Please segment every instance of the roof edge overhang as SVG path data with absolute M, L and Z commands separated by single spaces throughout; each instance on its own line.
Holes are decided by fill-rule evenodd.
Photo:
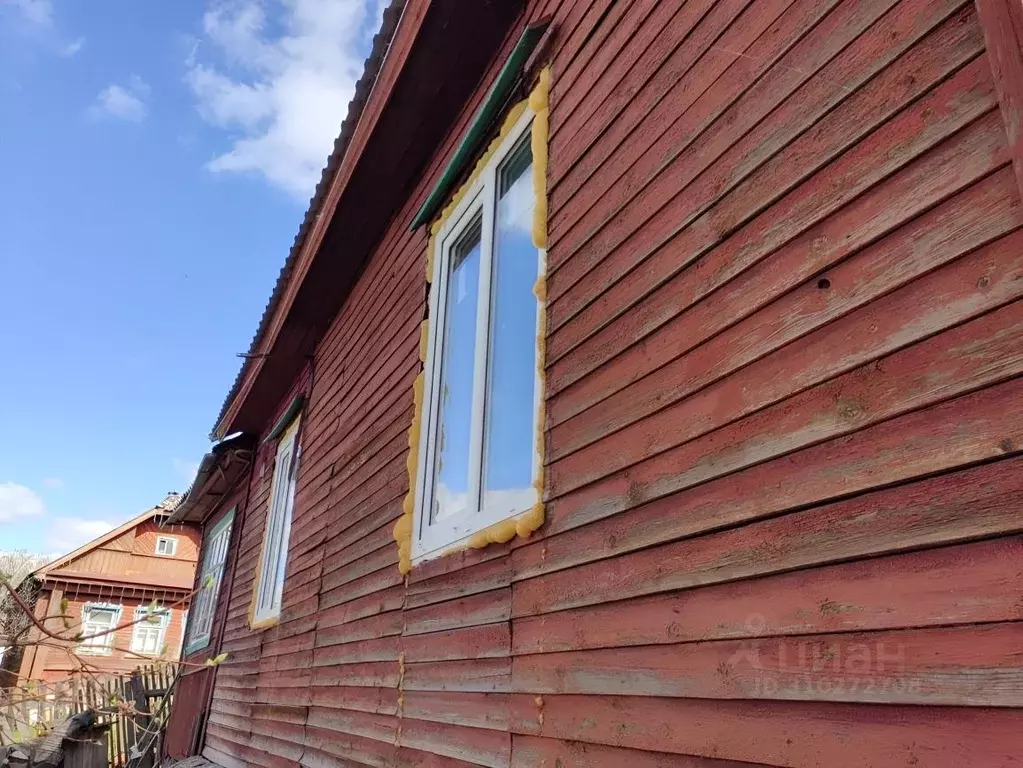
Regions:
M 256 436 L 248 433 L 240 433 L 230 436 L 214 445 L 202 459 L 193 482 L 174 511 L 163 521 L 163 525 L 183 523 L 203 523 L 231 493 L 250 467 L 256 444 Z
M 170 583 L 158 579 L 136 574 L 128 578 L 121 576 L 107 575 L 81 571 L 54 570 L 38 580 L 44 585 L 58 583 L 67 583 L 82 586 L 90 586 L 104 589 L 113 588 L 118 588 L 175 593 L 181 593 L 186 594 L 192 590 L 192 578 L 186 582 Z
M 401 210 L 430 162 L 525 7 L 522 0 L 464 4 L 441 0 L 395 0 L 387 10 L 340 135 L 239 374 L 225 402 L 211 436 L 214 440 L 236 431 L 263 433 L 272 412 L 342 305 L 364 263 L 397 211 Z
M 364 71 L 358 82 L 346 116 L 301 225 L 240 371 L 224 403 L 210 436 L 214 441 L 229 433 L 231 422 L 259 374 L 264 358 L 261 350 L 272 346 L 294 298 L 294 291 L 288 287 L 299 282 L 308 270 L 309 262 L 322 241 L 326 227 L 337 205 L 345 176 L 343 168 L 353 146 L 363 141 L 373 122 L 369 102 L 381 100 L 377 84 L 386 69 L 392 69 L 402 63 L 395 61 L 401 53 L 390 55 L 393 45 L 401 38 L 414 38 L 431 0 L 412 0 L 413 12 L 405 17 L 406 0 L 392 0 L 382 16 L 381 28 L 374 38 L 371 52 L 364 65 Z

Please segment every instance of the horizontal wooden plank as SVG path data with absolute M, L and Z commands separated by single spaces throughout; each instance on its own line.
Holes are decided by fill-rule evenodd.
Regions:
M 890 27 L 901 32 L 884 41 L 871 26 L 893 3 L 862 3 L 808 2 L 800 0 L 792 4 L 773 26 L 743 53 L 715 45 L 714 52 L 734 59 L 723 77 L 695 101 L 690 109 L 670 114 L 670 101 L 660 106 L 661 117 L 598 166 L 593 166 L 580 185 L 553 185 L 550 237 L 562 259 L 570 262 L 582 244 L 605 227 L 614 227 L 626 223 L 640 224 L 651 211 L 669 201 L 727 153 L 748 156 L 747 172 L 759 165 L 824 114 L 819 104 L 822 89 L 833 106 L 861 86 L 935 23 L 934 9 L 904 2 L 884 19 Z M 903 20 L 907 14 L 918 16 L 918 24 L 909 26 Z M 744 174 L 735 174 L 730 180 L 737 183 Z
M 853 409 L 848 415 L 861 428 L 882 422 L 903 412 L 931 404 L 928 400 L 941 392 L 938 381 L 953 380 L 950 396 L 1015 375 L 1023 360 L 1023 348 L 1018 343 L 1023 321 L 1023 302 L 1016 301 L 977 319 L 844 375 L 818 390 L 811 390 L 760 413 L 759 417 L 742 421 L 691 443 L 689 451 L 678 455 L 705 457 L 714 470 L 706 473 L 698 462 L 679 461 L 678 465 L 693 467 L 680 473 L 712 478 L 750 465 L 762 458 L 770 458 L 775 448 L 797 449 L 817 440 L 796 438 L 795 443 L 775 445 L 763 455 L 757 456 L 763 438 L 794 434 L 775 430 L 774 410 L 784 411 L 784 418 L 795 417 L 802 402 L 833 396 L 830 404 Z M 723 403 L 733 403 L 740 412 L 748 399 L 757 399 L 777 386 L 783 389 L 800 383 L 802 375 L 786 365 L 777 367 L 772 377 L 757 380 L 769 382 L 755 393 L 749 381 L 734 389 L 717 388 L 694 400 L 686 418 L 676 423 L 683 437 L 688 424 L 697 432 L 702 422 L 719 417 Z M 888 315 L 879 307 L 858 324 L 863 334 L 836 334 L 838 339 L 870 337 L 870 329 L 883 339 L 889 319 L 897 325 L 896 333 L 905 333 L 908 326 L 898 323 L 904 316 L 910 324 L 913 316 L 895 309 Z M 559 556 L 564 544 L 578 544 L 579 537 L 594 536 L 606 526 L 595 526 L 589 533 L 570 536 L 560 543 L 555 538 L 542 554 L 546 569 L 563 567 Z M 823 409 L 802 422 L 817 432 L 814 437 L 827 439 L 853 430 L 831 431 Z M 799 344 L 784 351 L 784 356 L 812 366 L 821 358 L 817 350 Z M 820 338 L 825 359 L 834 356 L 835 337 Z M 730 464 L 728 454 L 730 450 L 745 449 L 741 465 Z M 872 380 L 886 380 L 878 397 L 869 394 Z M 525 555 L 515 554 L 516 576 L 520 577 Z M 916 392 L 923 396 L 912 405 L 904 400 L 900 409 L 899 397 L 913 398 Z M 619 552 L 628 547 L 616 538 L 614 546 Z M 633 540 L 642 534 L 637 529 L 624 538 Z M 972 279 L 976 273 L 968 270 L 962 277 Z M 973 373 L 980 373 L 980 380 L 970 382 Z M 961 354 L 971 358 L 973 365 L 967 363 Z M 725 391 L 734 393 L 734 397 L 723 397 Z M 928 320 L 919 318 L 926 329 Z M 657 542 L 646 538 L 644 545 Z M 955 316 L 955 300 L 950 307 Z M 1023 258 L 1019 275 L 1023 277 Z
M 449 756 L 443 756 L 405 746 L 399 745 L 394 754 L 392 765 L 414 768 L 475 768 L 475 764 L 456 759 Z
M 847 434 L 1012 374 L 1019 359 L 1014 340 L 1000 332 L 1015 325 L 1020 308 L 1015 302 L 994 314 L 869 363 L 744 418 L 658 454 L 549 504 L 550 530 L 566 530 L 777 457 L 840 435 Z M 1018 253 L 1023 233 L 1005 239 L 934 276 L 933 311 L 917 310 L 916 306 L 881 304 L 838 322 L 831 333 L 812 337 L 808 343 L 782 350 L 774 360 L 783 364 L 769 369 L 776 378 L 791 372 L 796 380 L 804 370 L 802 355 L 825 366 L 847 354 L 855 360 L 859 349 L 872 347 L 874 330 L 898 347 L 898 333 L 913 338 L 915 319 L 931 325 L 940 323 L 943 308 L 960 321 L 1013 300 L 1023 286 L 1023 258 Z M 717 400 L 714 390 L 681 404 L 697 422 L 712 425 L 734 409 L 742 413 L 747 402 L 759 398 L 758 392 L 739 392 L 732 402 Z M 992 369 L 964 370 L 944 346 L 945 342 L 980 355 L 977 362 Z M 931 388 L 927 370 L 931 365 L 944 368 L 952 377 L 940 376 L 941 388 Z M 762 379 L 762 388 L 786 387 L 786 380 Z M 664 428 L 686 429 L 685 422 L 666 421 Z M 897 380 L 911 389 L 889 389 Z M 907 324 L 893 328 L 889 321 L 904 319 Z M 863 330 L 854 336 L 846 332 Z
M 310 692 L 310 702 L 312 706 L 355 710 L 377 714 L 393 715 L 397 713 L 397 703 L 399 692 L 397 687 L 358 687 L 342 685 L 318 685 L 321 681 L 315 677 Z
M 762 763 L 738 762 L 711 758 L 611 747 L 583 742 L 575 742 L 516 734 L 512 741 L 512 768 L 535 768 L 539 766 L 557 766 L 561 768 L 647 768 L 771 768 Z
M 397 718 L 390 718 L 391 726 L 380 724 L 376 728 L 351 726 L 365 733 L 356 733 L 338 729 L 310 726 L 306 728 L 305 739 L 306 748 L 326 755 L 343 756 L 361 765 L 375 766 L 373 768 L 389 768 L 394 765 L 393 759 L 394 749 L 393 741 L 397 726 Z M 322 761 L 313 761 L 309 765 L 323 765 Z
M 463 597 L 509 586 L 511 582 L 511 561 L 506 547 L 497 545 L 479 549 L 472 549 L 438 558 L 413 568 L 407 590 L 407 608 L 414 608 Z
M 792 4 L 792 0 L 775 0 L 751 4 L 745 0 L 730 0 L 720 4 L 686 3 L 679 14 L 663 27 L 651 45 L 637 51 L 637 58 L 626 79 L 631 87 L 618 87 L 608 91 L 598 107 L 586 119 L 582 113 L 566 123 L 569 130 L 553 137 L 554 154 L 563 154 L 575 162 L 566 175 L 553 176 L 551 186 L 555 210 L 565 208 L 583 184 L 603 166 L 613 162 L 615 150 L 624 145 L 638 154 L 673 122 L 673 117 L 685 113 L 705 90 L 718 86 L 715 82 L 772 24 Z M 605 176 L 598 179 L 598 186 L 608 189 L 609 185 Z M 667 56 L 661 51 L 669 46 L 674 48 Z
M 299 764 L 304 768 L 365 768 L 369 766 L 379 765 L 381 763 L 369 763 L 357 761 L 347 756 L 328 753 L 322 750 L 307 746 L 305 749 Z
M 698 305 L 712 290 L 725 290 L 714 299 L 713 308 L 719 308 L 717 331 L 750 314 L 770 300 L 900 224 L 991 170 L 992 153 L 981 154 L 982 147 L 966 145 L 959 150 L 967 156 L 956 161 L 922 158 L 816 226 L 823 231 L 807 235 L 753 265 L 718 263 L 713 252 L 705 257 L 715 263 L 704 265 L 703 260 L 672 278 L 616 320 L 597 331 L 582 322 L 571 324 L 573 329 L 587 336 L 548 368 L 548 393 L 556 393 L 577 382 L 584 391 L 598 386 L 585 380 L 592 371 L 623 353 L 630 361 L 615 361 L 623 380 L 619 383 L 602 381 L 605 396 L 640 378 L 671 358 L 656 355 L 668 352 L 667 339 L 673 340 L 670 350 L 676 356 L 696 346 L 715 332 L 712 325 L 705 333 L 698 319 L 679 334 L 677 318 L 681 313 L 700 315 L 712 307 Z M 877 98 L 883 103 L 871 105 L 850 104 L 853 113 L 866 112 L 859 120 L 868 120 L 873 111 L 885 116 L 894 107 L 884 99 L 897 100 L 894 83 L 918 88 L 940 76 L 940 70 L 956 64 L 979 45 L 979 40 L 960 41 L 956 47 L 937 34 L 926 48 L 914 49 L 906 56 L 905 67 L 887 72 L 862 93 Z M 576 403 L 552 403 L 552 424 L 565 420 L 565 412 L 578 413 L 588 401 Z M 1006 149 L 995 133 L 993 154 L 1004 158 Z M 649 354 L 629 353 L 640 341 Z M 946 173 L 935 183 L 933 167 L 942 167 Z M 889 205 L 888 195 L 900 197 L 899 206 Z M 582 392 L 571 392 L 571 401 L 581 399 Z M 803 240 L 814 243 L 812 248 L 801 248 Z M 842 124 L 860 125 L 854 118 Z M 927 72 L 928 67 L 939 69 L 939 73 Z M 742 282 L 741 288 L 727 281 Z M 931 54 L 931 45 L 940 46 Z
M 884 632 L 830 634 L 594 650 L 515 657 L 511 682 L 514 691 L 538 694 L 590 694 L 703 698 L 772 699 L 900 704 L 1023 707 L 1023 623 L 1013 622 L 991 625 Z M 900 604 L 893 599 L 892 608 L 897 610 Z
M 317 626 L 315 633 L 307 636 L 310 648 L 314 642 L 316 647 L 323 647 L 342 643 L 346 643 L 401 634 L 404 622 L 402 614 L 398 609 L 343 623 L 333 624 L 329 626 Z
M 253 722 L 249 739 L 249 746 L 273 757 L 281 758 L 290 762 L 297 761 L 302 755 L 304 748 L 302 742 L 304 738 L 304 730 L 301 724 L 297 726 L 285 723 L 275 723 L 271 725 L 267 723 Z
M 393 716 L 333 708 L 314 707 L 309 707 L 309 714 L 307 720 L 307 734 L 319 730 L 357 736 L 372 739 L 389 744 L 393 743 L 399 719 Z M 321 749 L 326 747 L 321 743 L 311 744 Z M 307 743 L 310 743 L 307 735 Z
M 511 602 L 511 590 L 509 586 L 461 598 L 405 611 L 405 635 L 433 632 L 505 621 L 510 618 Z
M 322 591 L 326 592 L 341 587 L 368 575 L 389 567 L 396 567 L 398 560 L 397 548 L 394 544 L 392 536 L 390 542 L 384 541 L 384 534 L 389 532 L 381 528 L 379 534 L 374 537 L 377 548 L 373 551 L 355 560 L 325 574 L 322 579 Z M 399 511 L 396 506 L 395 513 Z
M 1023 238 L 1018 235 L 993 244 L 936 272 L 926 273 L 1023 223 L 1016 201 L 1007 197 L 1008 169 L 990 180 L 992 211 L 973 228 L 948 211 L 948 228 L 940 227 L 897 241 L 896 246 L 946 255 L 917 260 L 899 247 L 887 249 L 887 240 L 820 278 L 809 283 L 713 339 L 669 369 L 681 376 L 660 392 L 654 388 L 666 378 L 659 372 L 649 384 L 645 379 L 635 391 L 639 414 L 654 412 L 642 421 L 624 414 L 621 405 L 625 395 L 564 426 L 561 435 L 570 444 L 601 437 L 606 439 L 586 446 L 551 466 L 551 495 L 556 495 L 711 431 L 798 392 L 882 357 L 924 338 L 1012 300 L 1023 294 L 1015 275 L 1023 273 L 1023 258 L 1013 258 L 1011 251 Z M 975 275 L 984 270 L 1000 282 L 993 291 Z
M 437 755 L 458 759 L 476 765 L 487 766 L 491 768 L 503 768 L 509 764 L 511 748 L 511 736 L 508 732 L 479 728 L 473 728 L 455 724 L 423 721 L 405 717 L 402 721 L 400 740 L 401 745 Z
M 404 691 L 402 709 L 404 717 L 427 721 L 441 722 L 503 731 L 507 731 L 509 723 L 508 712 L 508 694 L 496 693 Z
M 337 644 L 315 648 L 311 666 L 318 667 L 380 661 L 397 660 L 400 653 L 400 638 L 396 635 L 391 635 L 353 642 Z
M 585 115 L 591 114 L 593 108 L 620 80 L 625 71 L 636 62 L 637 57 L 628 55 L 627 51 L 641 52 L 659 32 L 665 32 L 665 24 L 680 10 L 651 0 L 638 0 L 630 4 L 613 3 L 586 45 L 592 48 L 588 55 L 579 55 L 567 65 L 560 66 L 558 76 L 552 83 L 550 97 L 550 142 L 554 142 L 559 131 L 583 101 L 588 102 Z
M 603 527 L 613 546 L 636 528 L 661 541 L 667 528 L 673 536 L 689 535 L 746 522 L 789 509 L 953 469 L 968 464 L 1023 452 L 1023 414 L 1007 411 L 1007 405 L 1023 394 L 1023 380 L 1017 379 L 797 453 L 648 506 L 618 520 L 615 532 Z M 522 616 L 691 586 L 689 560 L 672 561 L 668 553 L 680 552 L 693 545 L 679 542 L 517 583 L 513 593 L 513 615 Z M 534 571 L 546 568 L 535 551 L 529 553 Z M 593 556 L 578 552 L 577 559 L 586 560 Z
M 803 635 L 826 632 L 879 630 L 1023 620 L 1023 603 L 1019 601 L 1018 576 L 1023 550 L 1023 536 L 1008 536 L 1003 538 L 792 571 L 778 575 L 722 582 L 729 574 L 705 570 L 706 582 L 682 591 L 515 619 L 512 628 L 513 654 L 521 654 L 761 636 Z M 998 466 L 999 479 L 1023 471 L 1023 460 L 1015 457 Z M 852 544 L 847 551 L 849 558 L 869 551 Z M 862 526 L 870 526 L 870 511 L 862 513 Z M 754 535 L 756 525 L 744 529 Z M 692 564 L 693 572 L 701 571 L 697 563 Z
M 395 661 L 371 662 L 352 664 L 343 664 L 330 667 L 317 667 L 314 680 L 316 686 L 345 686 L 397 688 L 400 674 L 399 662 Z
M 654 744 L 664 751 L 752 762 L 761 761 L 788 768 L 895 768 L 899 767 L 958 768 L 969 765 L 990 768 L 1010 768 L 1018 763 L 1019 734 L 1023 728 L 1023 710 L 842 704 L 807 702 L 766 702 L 567 695 L 542 697 L 542 723 L 532 696 L 515 696 L 513 729 L 516 733 L 642 749 Z
M 329 590 L 324 590 L 320 596 L 320 609 L 324 610 L 347 603 L 379 593 L 391 594 L 388 590 L 403 584 L 403 579 L 397 568 L 392 566 L 386 566 L 377 571 L 360 577 Z M 360 603 L 360 608 L 366 604 Z
M 559 302 L 564 313 L 574 305 L 586 304 L 585 313 L 571 319 L 578 327 L 597 330 L 699 260 L 723 258 L 741 269 L 776 251 L 914 159 L 937 146 L 993 109 L 994 97 L 984 57 L 975 60 L 803 181 L 814 166 L 806 167 L 803 159 L 780 154 L 772 162 L 770 175 L 766 167 L 723 198 L 721 202 L 682 226 L 672 206 L 662 210 L 658 217 L 613 250 L 572 294 L 572 301 Z M 831 158 L 822 148 L 792 144 L 791 152 L 818 155 L 822 164 Z M 999 145 L 1004 147 L 1004 131 L 992 124 Z M 550 316 L 556 316 L 559 303 L 550 304 Z M 792 177 L 788 187 L 778 173 Z M 899 145 L 900 152 L 891 152 L 892 145 Z M 815 133 L 815 140 L 826 141 Z
M 1019 215 L 1018 210 L 1003 211 L 997 194 L 1012 195 L 1014 188 L 1005 184 L 1004 173 L 968 188 L 1007 160 L 996 134 L 989 134 L 988 141 L 955 141 L 912 164 L 822 222 L 789 245 L 741 273 L 735 263 L 696 265 L 666 285 L 622 321 L 627 324 L 648 307 L 654 315 L 675 315 L 671 321 L 623 352 L 611 365 L 601 366 L 548 401 L 553 444 L 564 453 L 592 439 L 588 429 L 599 435 L 602 427 L 627 424 L 652 412 L 649 392 L 664 392 L 671 403 L 686 359 L 705 354 L 699 345 L 722 344 L 713 336 L 748 319 L 780 296 L 779 304 L 799 299 L 790 292 L 811 280 L 815 288 L 821 272 L 829 268 L 846 271 L 853 268 L 840 262 L 883 235 L 895 233 L 850 260 L 869 262 L 886 249 L 905 254 L 908 235 L 935 236 L 952 226 L 975 231 L 998 230 L 997 216 Z M 793 326 L 803 332 L 814 327 L 814 320 L 829 321 L 877 296 L 870 289 L 881 284 L 880 274 L 863 285 L 865 296 L 834 294 L 833 300 Z M 580 441 L 575 443 L 567 429 L 557 426 L 600 402 L 602 407 L 587 415 L 584 424 L 594 421 L 593 427 L 574 427 Z M 782 339 L 760 338 L 767 352 L 796 337 L 774 329 Z M 908 220 L 951 195 L 967 190 L 899 230 Z M 574 353 L 548 370 L 549 382 L 561 365 L 573 365 Z M 957 236 L 951 235 L 945 243 L 954 251 Z M 603 332 L 592 339 L 598 345 Z
M 401 645 L 407 662 L 440 661 L 479 658 L 490 658 L 508 656 L 510 649 L 510 626 L 507 621 L 496 623 L 467 627 L 426 634 L 406 634 L 402 639 Z
M 653 19 L 654 24 L 641 28 L 641 33 L 632 45 L 626 47 L 620 63 L 613 67 L 606 78 L 593 84 L 582 107 L 574 110 L 573 119 L 552 116 L 552 143 L 559 155 L 570 158 L 573 163 L 586 156 L 588 149 L 601 138 L 611 123 L 629 109 L 636 94 L 643 93 L 645 103 L 636 101 L 634 109 L 641 113 L 647 112 L 673 82 L 683 78 L 687 71 L 699 57 L 701 52 L 727 25 L 728 17 L 713 17 L 699 30 L 700 23 L 714 4 L 707 0 L 700 1 L 678 7 L 670 7 Z M 725 9 L 734 15 L 741 12 L 743 6 L 733 2 Z M 551 178 L 551 189 L 556 188 L 562 178 L 560 174 Z M 654 78 L 663 72 L 658 82 Z
M 391 611 L 399 610 L 403 604 L 403 590 L 399 584 L 335 606 L 321 609 L 317 618 L 317 628 L 327 628 L 336 626 L 343 623 L 357 621 L 361 619 Z
M 886 0 L 868 2 L 842 3 L 783 57 L 768 75 L 762 78 L 721 116 L 722 129 L 701 132 L 705 122 L 701 118 L 693 124 L 662 118 L 660 125 L 674 129 L 651 155 L 637 158 L 636 177 L 618 185 L 611 179 L 600 185 L 610 195 L 611 210 L 604 208 L 596 194 L 590 205 L 601 206 L 589 214 L 590 223 L 560 241 L 556 236 L 553 243 L 565 254 L 551 266 L 550 285 L 552 329 L 558 329 L 593 298 L 594 279 L 611 278 L 611 261 L 620 266 L 619 276 L 646 258 L 652 246 L 679 229 L 716 197 L 714 188 L 697 195 L 686 187 L 709 163 L 763 120 L 771 127 L 740 153 L 763 147 L 749 158 L 758 165 L 783 147 L 806 125 L 822 114 L 813 96 L 795 112 L 774 123 L 768 115 L 848 45 L 846 57 L 817 76 L 830 92 L 833 104 L 859 87 L 961 3 L 954 0 L 938 3 L 904 3 L 881 22 L 877 22 L 894 3 Z M 738 207 L 731 215 L 751 216 L 766 203 L 734 192 L 727 197 L 731 202 L 711 217 L 720 234 L 729 232 L 722 215 L 725 207 Z M 778 195 L 812 167 L 779 168 Z M 619 252 L 627 242 L 637 251 L 627 255 Z M 688 255 L 692 243 L 686 242 L 677 251 Z M 646 279 L 633 274 L 635 282 L 646 285 Z M 704 118 L 703 107 L 693 115 Z M 616 162 L 621 170 L 624 157 Z
M 494 692 L 506 692 L 510 689 L 511 677 L 511 659 L 507 658 L 461 660 L 457 661 L 416 663 L 406 664 L 402 685 L 404 691 L 460 691 L 489 693 Z
M 225 768 L 246 768 L 251 764 L 246 762 L 234 753 L 236 748 L 229 740 L 220 738 L 212 729 L 207 734 L 207 743 L 203 750 L 203 756 L 221 766 Z M 250 765 L 259 765 L 258 761 Z

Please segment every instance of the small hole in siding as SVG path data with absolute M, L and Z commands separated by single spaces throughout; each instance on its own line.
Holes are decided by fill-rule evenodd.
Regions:
M 828 289 L 831 285 L 830 281 L 826 278 L 821 278 L 817 283 L 817 287 L 822 290 Z

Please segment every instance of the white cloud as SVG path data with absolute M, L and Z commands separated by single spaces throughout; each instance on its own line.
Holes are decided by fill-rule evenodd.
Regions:
M 199 466 L 198 462 L 174 458 L 172 461 L 174 471 L 185 483 L 184 488 L 190 487 L 196 476 Z
M 60 52 L 62 56 L 69 58 L 75 56 L 81 50 L 85 42 L 85 37 L 80 37 L 63 46 Z
M 51 0 L 6 0 L 6 3 L 0 1 L 0 5 L 6 4 L 16 12 L 23 21 L 38 27 L 47 27 L 53 24 L 53 6 Z
M 45 487 L 53 489 L 60 489 L 64 487 L 65 483 L 61 478 L 57 477 L 47 477 L 42 479 L 42 483 Z
M 142 81 L 137 75 L 133 75 L 126 86 L 112 84 L 103 89 L 98 95 L 95 103 L 90 107 L 89 114 L 95 117 L 114 117 L 132 122 L 141 123 L 148 114 L 148 106 L 147 102 L 150 92 L 149 86 Z
M 91 520 L 78 517 L 60 517 L 53 520 L 46 539 L 46 546 L 65 555 L 86 543 L 112 530 L 115 526 L 108 522 L 101 520 Z
M 254 172 L 301 199 L 310 197 L 338 133 L 362 69 L 369 41 L 378 26 L 383 0 L 210 0 L 203 21 L 203 34 L 190 54 L 186 79 L 196 97 L 199 113 L 208 123 L 234 133 L 231 148 L 206 164 L 214 172 Z
M 19 37 L 54 54 L 69 58 L 77 54 L 85 43 L 84 37 L 68 40 L 56 19 L 52 0 L 0 0 L 0 22 L 7 22 L 0 30 L 13 32 Z
M 25 517 L 36 517 L 44 515 L 46 511 L 44 502 L 37 494 L 28 487 L 12 482 L 0 483 L 0 523 L 6 522 Z

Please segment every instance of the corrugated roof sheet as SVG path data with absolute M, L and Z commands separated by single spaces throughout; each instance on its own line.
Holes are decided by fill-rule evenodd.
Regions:
M 345 155 L 352 136 L 371 94 L 397 28 L 406 0 L 392 0 L 382 15 L 381 28 L 374 37 L 371 51 L 365 62 L 363 72 L 356 84 L 354 94 L 336 140 L 289 253 L 282 267 L 272 293 L 264 310 L 244 361 L 223 403 L 210 435 L 215 440 L 216 431 L 236 395 L 257 351 L 261 339 L 275 311 L 290 277 L 295 262 L 313 225 L 319 216 L 333 178 Z

